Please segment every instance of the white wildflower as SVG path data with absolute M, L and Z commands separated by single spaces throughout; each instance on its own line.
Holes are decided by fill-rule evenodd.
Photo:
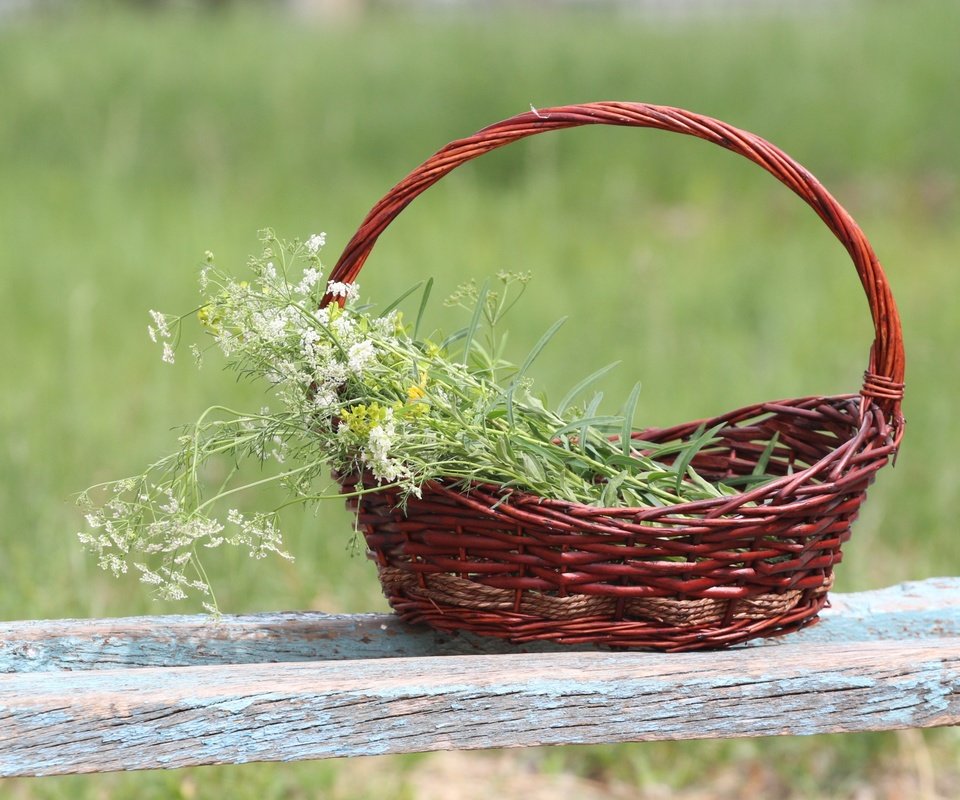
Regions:
M 270 551 L 288 560 L 293 560 L 292 556 L 281 549 L 282 545 L 282 539 L 274 519 L 271 515 L 260 513 L 255 514 L 251 517 L 246 517 L 234 508 L 228 512 L 228 520 L 241 529 L 225 539 L 230 544 L 250 547 L 249 556 L 256 559 L 264 558 Z
M 164 342 L 163 346 L 162 361 L 169 364 L 175 364 L 175 355 L 173 349 L 168 342 Z
M 404 477 L 408 477 L 409 473 L 400 462 L 390 457 L 390 453 L 396 443 L 397 438 L 395 422 L 393 418 L 393 410 L 388 408 L 383 422 L 371 427 L 367 439 L 366 445 L 361 451 L 361 457 L 378 480 L 392 482 Z
M 110 572 L 116 577 L 126 573 L 128 569 L 126 561 L 113 554 L 103 554 L 99 560 L 99 566 L 106 571 Z
M 315 255 L 325 244 L 326 232 L 320 232 L 322 233 L 312 235 L 306 240 L 305 245 L 306 248 L 310 254 Z
M 318 366 L 315 377 L 317 381 L 325 386 L 335 388 L 342 384 L 346 379 L 348 374 L 348 368 L 346 364 L 334 358 L 330 358 Z
M 349 371 L 358 376 L 361 375 L 366 368 L 376 357 L 376 350 L 373 344 L 370 340 L 364 340 L 351 346 L 348 352 L 348 360 L 347 364 Z
M 163 577 L 157 573 L 152 571 L 143 564 L 139 563 L 135 563 L 134 566 L 141 572 L 140 579 L 141 582 L 153 585 L 159 585 L 163 583 Z
M 349 314 L 343 313 L 334 320 L 330 326 L 333 331 L 340 340 L 341 345 L 345 345 L 355 338 L 357 324 Z
M 387 314 L 373 320 L 372 324 L 375 331 L 382 336 L 392 338 L 396 336 L 400 316 L 398 311 L 394 310 Z
M 185 599 L 187 595 L 175 582 L 162 584 L 159 590 L 160 597 L 165 600 L 173 601 L 177 601 Z M 181 577 L 175 573 L 174 573 L 175 577 Z
M 215 337 L 216 342 L 224 356 L 229 357 L 236 353 L 238 342 L 238 338 L 231 332 L 224 328 L 219 331 Z
M 267 341 L 275 341 L 283 337 L 285 333 L 287 324 L 287 320 L 280 310 L 270 309 L 266 311 L 254 314 L 252 322 L 255 330 L 261 337 Z
M 315 346 L 321 337 L 319 332 L 314 328 L 310 327 L 306 327 L 301 334 L 301 349 L 304 355 L 309 358 L 314 354 Z
M 373 461 L 381 461 L 386 459 L 390 450 L 394 443 L 394 438 L 395 430 L 392 422 L 385 422 L 385 424 L 373 426 L 370 431 L 368 443 L 369 448 L 368 453 Z
M 273 262 L 268 262 L 265 266 L 263 272 L 263 276 L 266 281 L 270 282 L 274 282 L 277 277 L 276 269 Z
M 147 325 L 147 331 L 149 336 L 151 340 L 155 343 L 157 342 L 157 334 L 155 328 L 151 325 Z
M 295 287 L 295 291 L 302 295 L 308 294 L 313 288 L 321 277 L 320 271 L 312 267 L 309 267 L 304 270 L 302 279 L 299 284 Z
M 354 283 L 349 284 L 341 282 L 329 281 L 327 288 L 327 293 L 334 297 L 343 297 L 349 300 L 355 300 L 359 295 L 359 288 L 358 284 Z
M 149 313 L 153 320 L 156 326 L 157 332 L 162 338 L 170 338 L 171 334 L 167 323 L 165 315 L 155 310 L 150 309 Z
M 285 443 L 280 435 L 274 435 L 271 440 L 275 446 L 268 455 L 273 458 L 279 463 L 284 463 L 286 459 L 286 452 L 287 448 Z
M 337 393 L 334 390 L 324 389 L 315 392 L 312 399 L 313 405 L 319 409 L 328 409 L 336 405 L 339 400 Z

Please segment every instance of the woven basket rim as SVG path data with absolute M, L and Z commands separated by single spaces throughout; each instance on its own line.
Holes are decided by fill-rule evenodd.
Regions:
M 724 497 L 668 504 L 663 506 L 621 506 L 607 507 L 543 496 L 520 488 L 503 486 L 484 481 L 471 481 L 443 477 L 424 482 L 421 488 L 447 497 L 460 496 L 460 503 L 469 503 L 473 497 L 473 506 L 478 512 L 485 514 L 502 506 L 508 507 L 512 513 L 555 511 L 570 517 L 576 517 L 586 524 L 603 521 L 613 524 L 622 519 L 625 525 L 646 522 L 678 522 L 681 517 L 690 517 L 699 525 L 742 517 L 745 504 L 753 502 L 756 515 L 763 516 L 788 509 L 790 505 L 762 502 L 788 497 L 791 489 L 804 484 L 833 466 L 840 473 L 858 444 L 875 459 L 895 455 L 900 442 L 876 406 L 862 414 L 857 434 L 842 441 L 825 456 L 815 463 L 786 475 L 773 478 L 756 487 Z M 749 416 L 755 408 L 764 414 L 769 407 L 787 408 L 790 404 L 821 403 L 849 404 L 863 399 L 859 394 L 846 393 L 829 396 L 815 395 L 794 399 L 785 399 L 749 406 L 720 416 L 686 423 L 685 428 L 706 423 L 708 427 L 725 419 Z M 635 437 L 644 439 L 675 430 L 678 426 L 636 432 Z M 369 475 L 364 478 L 356 476 L 356 482 L 375 487 L 378 483 Z M 822 487 L 830 486 L 837 481 L 824 481 L 815 485 Z
M 859 395 L 880 407 L 895 429 L 897 441 L 904 423 L 901 407 L 903 395 L 905 362 L 901 321 L 889 283 L 869 241 L 857 223 L 810 172 L 783 151 L 761 137 L 711 117 L 675 107 L 635 102 L 603 101 L 531 110 L 488 126 L 474 134 L 447 144 L 400 181 L 372 208 L 342 252 L 330 275 L 330 282 L 353 283 L 385 228 L 420 194 L 462 164 L 515 141 L 541 133 L 592 124 L 652 128 L 699 138 L 741 155 L 763 168 L 807 203 L 846 249 L 860 278 L 868 302 L 875 333 Z M 321 305 L 343 301 L 342 297 L 326 294 Z

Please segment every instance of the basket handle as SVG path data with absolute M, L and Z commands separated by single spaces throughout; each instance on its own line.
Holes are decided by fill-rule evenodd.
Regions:
M 389 191 L 367 215 L 341 255 L 330 276 L 331 281 L 353 283 L 381 233 L 413 199 L 458 166 L 488 152 L 528 136 L 552 130 L 596 124 L 653 128 L 698 137 L 733 151 L 758 164 L 807 202 L 846 248 L 856 268 L 868 300 L 876 334 L 860 394 L 866 400 L 872 398 L 898 429 L 902 427 L 901 405 L 905 364 L 900 318 L 888 282 L 872 248 L 859 226 L 812 174 L 779 149 L 758 136 L 709 117 L 676 108 L 637 103 L 599 102 L 535 110 L 523 113 L 484 128 L 473 135 L 447 144 Z M 328 295 L 323 304 L 335 299 Z

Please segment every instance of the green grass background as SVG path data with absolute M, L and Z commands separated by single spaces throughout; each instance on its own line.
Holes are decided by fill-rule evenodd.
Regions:
M 248 6 L 221 15 L 183 10 L 139 15 L 102 2 L 0 23 L 0 520 L 0 619 L 82 617 L 196 610 L 158 604 L 133 580 L 116 581 L 100 573 L 74 539 L 80 521 L 71 496 L 93 482 L 135 472 L 172 445 L 174 429 L 214 401 L 258 407 L 263 392 L 213 368 L 198 373 L 185 356 L 168 368 L 146 336 L 147 308 L 180 311 L 196 302 L 196 270 L 207 247 L 239 271 L 265 224 L 290 237 L 327 230 L 329 266 L 370 206 L 407 171 L 447 141 L 531 106 L 626 98 L 681 106 L 713 115 L 773 140 L 816 173 L 868 232 L 901 305 L 908 357 L 907 434 L 897 468 L 880 474 L 838 571 L 838 590 L 857 590 L 960 571 L 955 524 L 960 472 L 955 464 L 960 220 L 959 5 L 925 0 L 913 4 L 848 2 L 801 11 L 684 18 L 591 11 L 556 13 L 384 13 L 308 22 Z M 637 422 L 666 425 L 763 400 L 858 389 L 872 334 L 866 303 L 846 254 L 807 207 L 758 168 L 704 143 L 650 131 L 590 128 L 536 137 L 464 167 L 414 203 L 383 238 L 360 278 L 365 295 L 386 299 L 430 275 L 440 297 L 467 276 L 483 277 L 503 268 L 533 270 L 530 299 L 512 322 L 512 339 L 519 357 L 560 314 L 571 319 L 538 364 L 535 377 L 556 397 L 578 377 L 616 358 L 624 362 L 605 384 L 614 410 L 637 378 L 645 382 Z M 932 732 L 907 745 L 895 734 L 527 751 L 535 769 L 693 791 L 727 768 L 761 769 L 780 797 L 851 796 L 885 769 L 918 753 L 935 765 L 940 790 L 957 776 L 960 741 L 954 732 Z M 225 612 L 313 608 L 347 612 L 385 609 L 372 567 L 347 553 L 351 521 L 336 501 L 313 513 L 285 517 L 286 540 L 297 562 L 248 563 L 240 556 L 220 551 L 207 564 Z M 361 777 L 357 762 L 332 761 L 57 779 L 0 781 L 0 795 L 20 798 L 384 796 Z M 423 757 L 369 759 L 402 797 L 405 777 Z

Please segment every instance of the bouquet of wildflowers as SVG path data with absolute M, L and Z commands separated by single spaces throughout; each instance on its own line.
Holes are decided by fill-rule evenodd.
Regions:
M 464 327 L 448 335 L 421 333 L 432 281 L 416 286 L 384 310 L 360 303 L 357 286 L 324 281 L 319 254 L 324 234 L 289 243 L 264 230 L 260 255 L 250 258 L 248 280 L 237 280 L 218 270 L 209 252 L 200 278 L 204 301 L 195 315 L 232 370 L 271 386 L 271 407 L 249 413 L 214 405 L 180 436 L 177 451 L 153 464 L 141 475 L 93 487 L 80 497 L 88 525 L 80 541 L 98 556 L 101 567 L 120 575 L 130 564 L 166 599 L 179 599 L 198 591 L 211 611 L 217 607 L 198 554 L 225 543 L 247 548 L 254 559 L 273 553 L 285 558 L 276 509 L 245 515 L 230 502 L 239 492 L 277 481 L 290 493 L 285 505 L 347 496 L 327 487 L 329 474 L 371 474 L 377 487 L 396 486 L 402 499 L 420 495 L 424 483 L 441 479 L 466 491 L 478 484 L 603 507 L 666 505 L 733 494 L 739 490 L 703 479 L 690 465 L 695 453 L 714 440 L 715 431 L 705 430 L 687 442 L 659 446 L 635 439 L 633 421 L 640 385 L 635 386 L 618 415 L 599 414 L 602 393 L 591 393 L 595 383 L 613 364 L 582 379 L 552 409 L 526 376 L 530 366 L 563 322 L 552 325 L 519 366 L 505 360 L 502 319 L 524 292 L 529 275 L 502 272 L 485 285 L 466 284 L 446 301 L 464 309 Z M 186 319 L 153 312 L 148 334 L 162 347 L 162 360 L 173 363 Z M 241 478 L 244 461 L 273 464 L 253 480 Z M 417 314 L 407 323 L 399 305 L 412 299 Z M 215 460 L 226 467 L 215 485 L 207 479 Z M 205 351 L 193 344 L 193 356 L 202 363 Z

